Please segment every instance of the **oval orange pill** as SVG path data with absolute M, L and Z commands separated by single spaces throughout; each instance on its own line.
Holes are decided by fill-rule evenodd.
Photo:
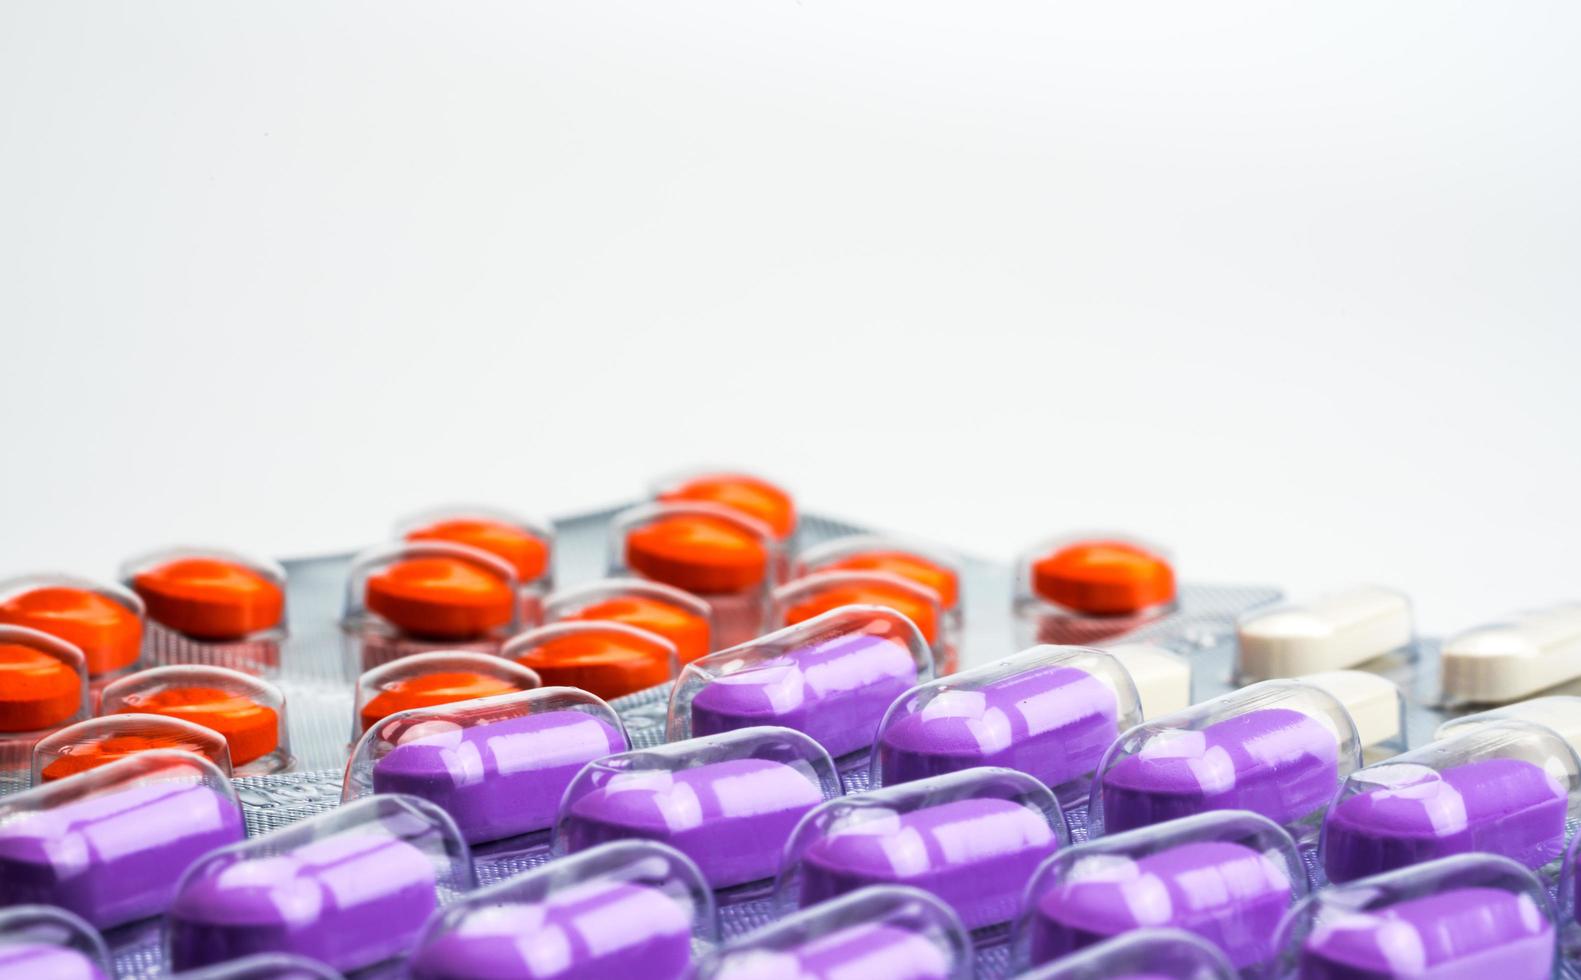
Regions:
M 144 602 L 150 618 L 168 628 L 206 641 L 235 639 L 279 626 L 284 614 L 284 593 L 279 582 L 239 562 L 219 558 L 196 556 L 172 560 L 135 573 L 130 584 Z
M 746 529 L 722 518 L 693 514 L 660 516 L 627 532 L 625 544 L 626 564 L 642 575 L 687 591 L 705 595 L 746 591 L 762 584 L 769 573 L 769 551 L 763 540 Z
M 681 664 L 688 663 L 710 652 L 711 632 L 709 620 L 680 605 L 644 595 L 618 595 L 589 604 L 566 614 L 561 619 L 580 621 L 610 621 L 623 623 L 654 633 L 667 639 L 675 645 Z
M 785 625 L 793 625 L 843 606 L 856 605 L 872 605 L 894 610 L 912 621 L 927 644 L 935 643 L 938 627 L 938 611 L 935 603 L 903 587 L 876 582 L 831 583 L 828 587 L 809 590 L 786 606 L 783 615 Z
M 173 686 L 154 691 L 128 694 L 116 712 L 159 715 L 193 723 L 222 735 L 228 744 L 233 765 L 240 766 L 274 752 L 279 746 L 279 715 L 275 709 L 239 693 L 212 687 L 196 686 Z
M 140 652 L 143 630 L 142 621 L 138 612 L 113 598 L 92 589 L 61 585 L 46 585 L 13 594 L 0 601 L 0 623 L 31 628 L 63 639 L 83 652 L 89 675 L 102 675 L 123 669 L 136 661 Z
M 365 730 L 387 717 L 398 712 L 417 708 L 430 707 L 529 689 L 502 677 L 474 671 L 437 671 L 393 680 L 382 684 L 380 692 L 365 704 L 360 713 L 361 727 Z
M 504 521 L 485 518 L 458 517 L 434 522 L 406 531 L 405 538 L 410 541 L 438 540 L 470 546 L 499 557 L 510 565 L 521 583 L 531 582 L 543 576 L 549 567 L 550 547 L 548 542 L 519 526 Z
M 226 743 L 217 733 L 173 719 L 148 719 L 137 716 L 132 724 L 100 725 L 107 719 L 94 719 L 51 736 L 51 744 L 41 742 L 37 750 L 43 765 L 38 771 L 40 782 L 49 782 L 84 772 L 133 755 L 154 750 L 180 750 L 204 756 L 229 774 L 230 767 Z M 73 739 L 74 729 L 82 729 L 81 736 Z M 133 716 L 115 716 L 118 722 Z
M 83 705 L 83 678 L 72 665 L 44 651 L 20 643 L 0 641 L 0 732 L 27 732 L 52 727 L 71 719 Z
M 953 569 L 912 552 L 897 550 L 879 550 L 852 554 L 819 565 L 816 571 L 832 571 L 841 570 L 886 572 L 916 583 L 930 589 L 937 594 L 943 609 L 953 609 L 958 602 L 959 586 L 957 573 Z
M 1173 602 L 1176 594 L 1173 569 L 1163 557 L 1141 546 L 1123 541 L 1097 540 L 1065 545 L 1032 563 L 1032 588 L 1042 598 L 1072 610 L 1093 615 L 1126 615 Z
M 483 636 L 513 622 L 515 597 L 509 579 L 476 563 L 447 555 L 399 559 L 369 575 L 365 585 L 365 607 L 404 631 L 420 636 L 441 639 L 465 639 Z
M 767 524 L 778 540 L 785 540 L 794 533 L 797 523 L 797 514 L 793 499 L 787 492 L 763 479 L 744 474 L 721 473 L 695 476 L 666 487 L 657 494 L 660 501 L 688 501 L 718 504 Z
M 576 687 L 605 699 L 612 699 L 663 683 L 672 677 L 671 659 L 676 656 L 674 646 L 660 636 L 620 624 L 578 623 L 552 626 L 523 635 L 506 646 L 505 655 L 538 673 L 545 685 Z

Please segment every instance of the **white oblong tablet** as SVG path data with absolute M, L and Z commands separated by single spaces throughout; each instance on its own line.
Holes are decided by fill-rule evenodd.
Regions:
M 1413 619 L 1409 598 L 1396 590 L 1375 586 L 1362 586 L 1299 603 L 1285 603 L 1248 612 L 1237 626 L 1238 651 L 1235 675 L 1244 681 L 1280 678 L 1347 668 L 1409 645 L 1413 638 Z
M 1541 725 L 1555 731 L 1581 755 L 1581 696 L 1556 695 L 1530 699 L 1499 708 L 1470 715 L 1444 722 L 1435 733 L 1435 740 L 1457 735 L 1476 725 L 1494 723 L 1512 719 Z
M 1581 603 L 1568 603 L 1522 613 L 1500 622 L 1470 630 L 1448 640 L 1441 649 L 1443 692 L 1447 702 L 1497 703 L 1515 700 L 1581 676 Z
M 1144 721 L 1181 711 L 1190 705 L 1192 675 L 1189 660 L 1161 646 L 1147 643 L 1130 643 L 1099 647 L 1119 661 L 1131 677 L 1138 694 Z
M 1349 670 L 1335 670 L 1303 675 L 1296 679 L 1321 688 L 1339 700 L 1351 715 L 1363 746 L 1369 747 L 1400 738 L 1402 733 L 1403 697 L 1397 685 L 1385 678 L 1367 671 Z

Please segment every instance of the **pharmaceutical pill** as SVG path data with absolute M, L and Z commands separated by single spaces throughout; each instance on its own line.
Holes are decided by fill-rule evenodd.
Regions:
M 76 779 L 94 782 L 48 785 L 6 799 L 0 807 L 0 905 L 36 903 L 65 907 L 99 929 L 159 914 L 168 907 L 184 869 L 209 851 L 244 839 L 245 831 L 241 810 L 226 780 L 204 761 L 172 752 L 119 761 Z M 162 772 L 173 773 L 172 778 L 151 778 Z
M 903 615 L 915 625 L 930 646 L 938 642 L 941 613 L 939 597 L 931 589 L 887 573 L 877 572 L 823 572 L 788 583 L 776 592 L 775 603 L 782 625 L 795 625 L 843 606 L 868 605 L 889 608 Z
M 614 774 L 607 782 L 579 796 L 569 792 L 560 831 L 565 851 L 580 851 L 601 843 L 630 838 L 645 838 L 671 845 L 695 861 L 712 888 L 723 888 L 772 877 L 777 872 L 782 847 L 801 817 L 825 799 L 818 783 L 793 766 L 766 759 L 736 758 L 673 771 L 643 770 Z
M 70 643 L 83 653 L 89 675 L 96 676 L 110 674 L 130 666 L 138 659 L 143 633 L 142 606 L 134 596 L 117 587 L 101 586 L 64 578 L 40 577 L 0 586 L 0 623 L 39 630 Z
M 548 571 L 551 549 L 547 536 L 536 533 L 526 525 L 507 520 L 482 516 L 459 515 L 420 522 L 404 531 L 403 537 L 409 541 L 446 541 L 478 549 L 502 559 L 511 566 L 519 583 L 534 582 Z
M 1400 739 L 1402 735 L 1403 696 L 1398 687 L 1386 678 L 1366 671 L 1340 670 L 1304 675 L 1296 679 L 1327 691 L 1343 704 L 1355 723 L 1362 746 L 1375 746 Z
M 462 651 L 436 651 L 408 655 L 363 673 L 357 683 L 356 711 L 358 720 L 352 735 L 354 740 L 379 721 L 398 712 L 512 693 L 542 687 L 542 680 L 535 672 L 512 661 L 495 655 Z
M 1507 621 L 1477 628 L 1453 637 L 1444 644 L 1440 653 L 1444 698 L 1451 703 L 1501 703 L 1525 697 L 1549 687 L 1581 677 L 1581 603 L 1570 603 L 1511 616 Z
M 496 573 L 489 565 L 461 557 L 434 554 L 396 560 L 368 574 L 365 583 L 365 608 L 413 636 L 444 640 L 468 640 L 511 625 L 515 615 L 514 581 L 510 576 Z
M 1034 558 L 1031 564 L 1031 584 L 1034 595 L 1073 612 L 1097 616 L 1131 615 L 1173 603 L 1176 595 L 1175 577 L 1169 562 L 1161 555 L 1136 543 L 1117 540 L 1089 540 L 1065 544 Z
M 1288 603 L 1247 613 L 1237 626 L 1237 676 L 1253 680 L 1293 676 L 1347 668 L 1411 645 L 1413 634 L 1413 618 L 1408 598 L 1395 590 L 1366 585 L 1301 603 Z
M 708 605 L 690 594 L 661 583 L 629 579 L 609 579 L 579 588 L 555 593 L 545 603 L 545 619 L 550 622 L 565 620 L 619 622 L 663 636 L 675 645 L 680 662 L 685 665 L 713 650 L 711 612 Z
M 951 906 L 968 928 L 975 929 L 1008 920 L 1013 915 L 1032 869 L 1059 846 L 1059 840 L 1044 815 L 1016 800 L 978 797 L 954 800 L 901 813 L 878 814 L 813 838 L 801 856 L 799 904 L 805 907 L 872 884 L 906 884 L 931 892 Z
M 644 576 L 702 596 L 738 593 L 761 587 L 770 577 L 771 553 L 760 534 L 754 532 L 743 519 L 688 510 L 662 516 L 630 529 L 625 538 L 625 564 Z
M 499 839 L 551 828 L 566 787 L 587 762 L 627 749 L 624 733 L 601 718 L 574 710 L 552 710 L 541 713 L 528 713 L 462 728 L 441 720 L 405 727 L 388 753 L 372 765 L 372 789 L 379 793 L 403 793 L 425 799 L 448 812 L 469 844 Z
M 1022 980 L 1160 980 L 1235 980 L 1242 975 L 1233 968 L 1218 949 L 1195 935 L 1178 929 L 1153 927 L 1137 929 L 1071 954 L 1038 968 L 1016 975 Z
M 809 734 L 836 758 L 872 745 L 882 716 L 893 700 L 926 676 L 919 672 L 918 660 L 931 661 L 931 655 L 914 626 L 891 611 L 874 607 L 845 607 L 754 641 L 762 653 L 741 668 L 714 676 L 708 672 L 718 658 L 733 660 L 741 651 L 726 651 L 690 665 L 671 702 L 672 738 L 681 715 L 685 718 L 687 734 L 705 735 L 759 725 L 779 725 Z M 700 679 L 695 689 L 687 677 Z
M 857 972 L 899 980 L 948 980 L 956 975 L 947 952 L 926 936 L 912 931 L 882 924 L 864 924 L 842 929 L 811 940 L 794 949 L 762 953 L 727 965 L 710 975 L 721 980 L 834 980 Z
M 0 732 L 30 732 L 51 728 L 81 716 L 85 709 L 87 685 L 82 654 L 64 642 L 32 630 L 0 626 Z
M 1473 726 L 1511 720 L 1537 724 L 1552 730 L 1566 740 L 1576 752 L 1581 753 L 1581 697 L 1557 695 L 1526 700 L 1500 708 L 1468 715 L 1442 723 L 1435 734 L 1435 739 L 1446 739 L 1467 731 Z
M 231 764 L 238 768 L 280 751 L 285 730 L 283 722 L 284 696 L 272 683 L 221 667 L 186 665 L 152 668 L 114 682 L 102 691 L 101 715 L 132 713 L 171 717 L 207 728 L 223 736 L 228 746 Z
M 737 473 L 707 473 L 673 481 L 660 487 L 656 495 L 661 502 L 703 502 L 723 506 L 761 522 L 771 529 L 776 538 L 783 540 L 790 538 L 796 529 L 797 515 L 794 502 L 789 493 L 767 481 L 750 475 Z
M 943 562 L 915 551 L 886 545 L 881 539 L 873 539 L 873 546 L 852 548 L 815 562 L 804 556 L 798 560 L 804 574 L 825 571 L 867 571 L 891 574 L 929 589 L 938 596 L 940 605 L 946 610 L 956 609 L 959 601 L 959 576 L 956 570 Z
M 142 753 L 166 750 L 186 752 L 205 757 L 226 775 L 231 775 L 233 767 L 227 742 L 220 733 L 177 718 L 140 714 L 119 714 L 114 716 L 89 719 L 62 729 L 40 740 L 33 748 L 33 767 L 36 783 L 47 783 L 94 769 Z
M 129 584 L 145 604 L 149 618 L 172 630 L 202 640 L 231 640 L 278 627 L 283 620 L 285 601 L 283 579 L 237 560 L 201 555 L 174 558 L 136 571 Z
M 1399 977 L 1447 978 L 1488 976 L 1508 980 L 1545 980 L 1553 974 L 1555 940 L 1553 924 L 1529 894 L 1482 887 L 1460 887 L 1401 901 L 1385 907 L 1354 911 L 1317 924 L 1301 946 L 1298 976 L 1304 980 L 1388 980 Z
M 1130 677 L 1138 695 L 1143 719 L 1162 717 L 1183 710 L 1190 704 L 1192 677 L 1190 660 L 1159 645 L 1147 643 L 1126 643 L 1099 647 L 1119 661 Z
M 535 672 L 546 685 L 580 688 L 602 698 L 613 699 L 666 682 L 674 676 L 679 664 L 675 646 L 662 636 L 621 623 L 605 621 L 564 621 L 524 632 L 506 643 L 500 654 Z
M 27 942 L 0 943 L 0 976 L 17 980 L 109 980 L 99 964 L 82 952 L 68 947 L 45 943 Z

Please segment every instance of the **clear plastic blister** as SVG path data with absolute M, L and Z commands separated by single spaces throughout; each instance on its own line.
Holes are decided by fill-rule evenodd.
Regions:
M 609 574 L 616 576 L 633 575 L 667 584 L 702 598 L 712 608 L 715 647 L 730 647 L 759 635 L 768 618 L 771 591 L 783 577 L 785 561 L 781 543 L 766 524 L 720 504 L 699 502 L 660 502 L 633 507 L 615 516 L 609 528 Z
M 233 764 L 225 737 L 209 728 L 181 719 L 153 714 L 129 713 L 87 719 L 43 737 L 32 747 L 31 784 L 37 786 L 84 773 L 116 761 L 151 751 L 181 751 L 203 757 L 229 779 L 233 774 Z
M 1360 739 L 1350 715 L 1334 694 L 1301 681 L 1267 681 L 1197 704 L 1181 712 L 1147 722 L 1123 734 L 1105 753 L 1092 789 L 1088 823 L 1093 836 L 1130 830 L 1212 810 L 1242 809 L 1261 814 L 1286 828 L 1300 844 L 1316 838 L 1321 819 L 1342 780 L 1362 764 Z
M 379 793 L 399 793 L 421 798 L 446 812 L 467 841 L 474 844 L 548 830 L 553 826 L 564 791 L 586 763 L 626 749 L 629 743 L 620 718 L 608 704 L 583 690 L 554 687 L 399 712 L 375 724 L 357 743 L 346 771 L 341 799 L 351 801 Z
M 536 672 L 504 657 L 476 652 L 443 650 L 410 655 L 364 672 L 357 679 L 353 707 L 351 740 L 354 744 L 369 727 L 397 712 L 535 689 L 544 685 Z
M 52 634 L 82 651 L 88 673 L 96 682 L 119 674 L 135 665 L 141 653 L 145 614 L 143 602 L 135 593 L 118 584 L 104 583 L 69 575 L 51 573 L 14 578 L 0 583 L 0 625 L 21 626 Z
M 775 890 L 775 906 L 783 915 L 871 885 L 899 884 L 922 888 L 950 906 L 969 930 L 995 930 L 1015 918 L 1027 883 L 1038 864 L 1069 842 L 1068 832 L 1060 806 L 1049 789 L 1025 773 L 993 768 L 975 768 L 830 800 L 804 817 L 786 849 Z
M 1217 948 L 1190 933 L 1171 928 L 1143 928 L 1108 940 L 1035 969 L 1018 974 L 1019 980 L 1110 980 L 1120 977 L 1160 980 L 1235 980 L 1239 975 Z
M 682 590 L 658 582 L 632 578 L 609 578 L 575 588 L 557 591 L 545 601 L 545 622 L 552 623 L 563 621 L 614 621 L 655 633 L 675 644 L 680 664 L 686 664 L 714 650 L 713 612 L 708 603 Z
M 954 912 L 931 894 L 903 886 L 873 886 L 790 915 L 725 946 L 698 963 L 696 980 L 800 980 L 849 976 L 904 977 L 908 980 L 971 980 L 973 953 L 971 940 Z
M 348 803 L 335 810 L 239 844 L 210 852 L 186 871 L 164 924 L 167 961 L 179 971 L 258 953 L 281 952 L 306 956 L 345 972 L 366 967 L 408 951 L 432 913 L 474 887 L 469 851 L 449 816 L 431 804 L 410 796 L 380 795 Z
M 837 773 L 825 750 L 804 734 L 785 728 L 760 727 L 695 738 L 609 756 L 589 763 L 566 790 L 554 834 L 555 854 L 573 853 L 618 839 L 649 838 L 674 847 L 694 860 L 712 889 L 727 889 L 764 882 L 776 876 L 783 849 L 801 818 L 842 791 Z
M 1581 696 L 1569 695 L 1553 695 L 1521 701 L 1502 707 L 1469 714 L 1443 722 L 1436 730 L 1434 739 L 1445 739 L 1462 733 L 1475 726 L 1507 720 L 1525 721 L 1549 728 L 1566 740 L 1574 750 L 1581 754 Z
M 140 599 L 146 610 L 143 658 L 151 665 L 185 663 L 212 664 L 259 675 L 279 668 L 281 646 L 287 636 L 286 573 L 279 563 L 229 550 L 200 547 L 174 547 L 138 556 L 122 564 L 118 578 Z
M 1541 883 L 1527 870 L 1504 858 L 1476 853 L 1448 858 L 1316 891 L 1286 917 L 1276 940 L 1280 954 L 1271 976 L 1280 980 L 1338 980 L 1403 977 L 1442 978 L 1496 977 L 1500 980 L 1547 980 L 1556 974 L 1556 932 L 1553 906 Z
M 70 643 L 32 628 L 0 625 L 0 771 L 26 770 L 36 742 L 48 733 L 89 717 L 89 682 L 83 653 Z
M 653 482 L 650 495 L 657 501 L 669 503 L 707 503 L 721 506 L 764 524 L 776 540 L 785 543 L 788 553 L 796 540 L 800 523 L 795 501 L 787 490 L 762 476 L 733 468 L 702 467 L 669 474 Z
M 1307 874 L 1294 840 L 1281 827 L 1253 812 L 1228 810 L 1206 813 L 1094 840 L 1060 851 L 1041 866 L 1030 884 L 1015 936 L 1015 956 L 1020 965 L 1039 965 L 1143 927 L 1171 927 L 1193 933 L 1219 950 L 1235 970 L 1256 971 L 1269 962 L 1277 951 L 1271 939 L 1286 911 L 1307 892 Z
M 953 673 L 957 666 L 955 649 L 946 646 L 943 627 L 944 613 L 938 592 L 890 572 L 846 570 L 817 572 L 791 581 L 773 591 L 770 625 L 773 629 L 794 625 L 841 607 L 856 605 L 870 605 L 892 609 L 912 622 L 930 648 L 935 677 Z
M 1397 590 L 1376 586 L 1361 586 L 1300 601 L 1287 601 L 1253 610 L 1240 617 L 1237 626 L 1237 655 L 1233 674 L 1240 683 L 1346 669 L 1366 663 L 1383 669 L 1388 666 L 1381 658 L 1399 659 L 1414 656 L 1414 621 L 1409 597 Z
M 550 524 L 528 519 L 502 509 L 473 505 L 433 508 L 397 521 L 395 529 L 396 537 L 410 542 L 437 541 L 459 544 L 484 551 L 507 563 L 514 574 L 520 605 L 519 622 L 530 624 L 543 621 L 542 606 L 544 598 L 553 588 L 554 531 Z
M 238 775 L 255 775 L 277 772 L 290 767 L 291 759 L 285 697 L 277 685 L 251 675 L 221 667 L 198 665 L 175 665 L 145 669 L 113 682 L 102 690 L 99 713 L 102 717 L 129 713 L 158 715 L 192 723 L 211 730 L 223 737 L 229 748 L 229 763 Z
M 671 741 L 760 725 L 784 726 L 812 736 L 835 760 L 865 762 L 884 714 L 895 698 L 932 675 L 932 653 L 911 621 L 888 608 L 849 605 L 688 664 L 672 689 L 666 734 Z
M 563 621 L 531 629 L 510 639 L 501 649 L 502 656 L 534 671 L 546 685 L 579 687 L 605 699 L 619 698 L 666 682 L 675 677 L 679 666 L 676 645 L 659 634 L 615 621 Z
M 516 576 L 510 564 L 495 555 L 467 545 L 428 540 L 388 544 L 365 551 L 354 558 L 348 571 L 342 619 L 348 658 L 357 673 L 408 655 L 436 650 L 458 649 L 492 653 L 522 626 Z
M 1500 704 L 1535 695 L 1541 691 L 1581 678 L 1581 602 L 1569 602 L 1512 615 L 1501 621 L 1473 628 L 1447 639 L 1440 648 L 1441 698 L 1445 705 Z
M 104 765 L 97 769 L 0 800 L 0 906 L 36 903 L 64 907 L 100 930 L 162 913 L 168 908 L 183 870 L 214 849 L 240 841 L 245 834 L 242 810 L 229 779 L 207 760 L 183 751 L 151 751 Z
M 607 844 L 563 859 L 477 892 L 434 918 L 425 929 L 409 964 L 411 980 L 472 980 L 485 976 L 586 978 L 636 976 L 657 980 L 678 980 L 690 976 L 693 957 L 716 944 L 718 933 L 714 899 L 696 866 L 686 856 L 665 845 L 640 839 Z
M 1567 742 L 1548 727 L 1508 720 L 1475 726 L 1452 738 L 1429 744 L 1351 773 L 1323 821 L 1320 855 L 1329 880 L 1344 882 L 1447 856 L 1474 851 L 1498 854 L 1533 869 L 1556 869 L 1565 846 L 1567 830 L 1581 815 L 1581 764 Z
M 79 917 L 62 909 L 44 905 L 21 905 L 0 910 L 0 976 L 22 980 L 107 980 L 110 974 L 110 960 L 104 943 L 97 931 Z
M 923 683 L 895 700 L 883 718 L 869 768 L 875 785 L 889 785 L 979 766 L 998 766 L 1028 773 L 1052 789 L 1066 809 L 1085 800 L 1092 775 L 1107 748 L 1120 734 L 1141 722 L 1140 702 L 1130 676 L 1115 657 L 1096 649 L 1042 645 L 958 674 Z
M 1092 532 L 1043 540 L 1017 558 L 1014 608 L 1018 644 L 1090 645 L 1110 640 L 1161 619 L 1177 608 L 1177 588 L 1171 559 L 1161 547 L 1130 535 L 1106 532 Z

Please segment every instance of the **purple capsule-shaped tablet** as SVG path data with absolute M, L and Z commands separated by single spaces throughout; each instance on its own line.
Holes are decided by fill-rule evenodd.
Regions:
M 106 974 L 93 959 L 77 949 L 53 944 L 25 941 L 0 945 L 0 978 L 14 978 L 18 980 L 107 980 Z
M 1387 784 L 1342 799 L 1328 814 L 1323 829 L 1323 863 L 1330 880 L 1345 881 L 1446 856 L 1475 851 L 1499 854 L 1536 869 L 1558 858 L 1563 851 L 1568 800 L 1565 786 L 1538 765 L 1518 758 L 1489 758 L 1439 770 L 1424 765 L 1384 763 L 1358 773 L 1358 777 L 1370 772 Z
M 780 726 L 803 732 L 819 742 L 830 755 L 837 758 L 872 745 L 881 719 L 892 702 L 918 682 L 917 654 L 895 630 L 850 630 L 808 643 L 746 669 L 710 678 L 690 702 L 690 735 L 706 735 L 755 726 Z M 791 632 L 844 614 L 843 609 L 781 632 Z
M 1023 888 L 1039 863 L 1058 848 L 1058 838 L 1042 813 L 1010 799 L 982 797 L 961 799 L 902 813 L 875 814 L 812 840 L 802 853 L 800 903 L 804 907 L 871 884 L 906 884 L 929 891 L 953 907 L 966 927 L 972 929 L 1007 921 L 1015 914 Z
M 511 716 L 465 728 L 446 725 L 425 736 L 418 727 L 372 766 L 372 789 L 379 793 L 403 793 L 426 799 L 450 814 L 468 843 L 501 839 L 552 827 L 566 787 L 587 762 L 627 749 L 625 737 L 619 730 L 597 716 L 571 709 Z
M 371 827 L 359 832 L 348 832 L 322 837 L 283 852 L 250 857 L 187 878 L 171 909 L 168 922 L 170 958 L 179 970 L 262 952 L 289 952 L 312 958 L 346 971 L 387 959 L 405 949 L 437 905 L 435 866 L 421 849 L 398 837 Z
M 172 781 L 134 784 L 20 814 L 0 827 L 0 906 L 31 903 L 53 905 L 72 911 L 96 927 L 105 928 L 158 914 L 168 908 L 182 871 L 209 851 L 244 839 L 244 820 L 235 799 L 201 782 Z M 141 767 L 118 763 L 74 778 L 92 780 Z M 33 792 L 58 792 L 69 784 L 64 781 Z
M 1211 810 L 1245 809 L 1285 825 L 1324 807 L 1335 793 L 1339 778 L 1339 741 L 1327 726 L 1304 712 L 1278 707 L 1258 709 L 1235 715 L 1197 730 L 1169 731 L 1145 743 L 1138 752 L 1119 759 L 1102 776 L 1103 829 L 1108 833 L 1137 828 Z
M 885 786 L 979 766 L 998 766 L 1026 772 L 1052 788 L 1091 773 L 1118 734 L 1116 693 L 1105 681 L 1083 669 L 1049 665 L 1018 672 L 971 689 L 942 690 L 915 711 L 891 715 L 880 736 L 877 754 Z
M 763 952 L 728 963 L 710 975 L 710 980 L 838 980 L 859 975 L 897 980 L 951 980 L 956 974 L 946 949 L 922 933 L 884 923 L 867 923 L 855 925 L 813 938 L 795 948 Z
M 428 940 L 411 961 L 412 980 L 478 980 L 482 978 L 581 980 L 625 976 L 665 980 L 686 976 L 690 966 L 692 920 L 687 910 L 659 889 L 636 883 L 602 879 L 567 885 L 538 902 L 503 902 L 474 910 L 453 927 Z
M 1221 950 L 1238 970 L 1265 961 L 1271 956 L 1273 935 L 1296 892 L 1284 865 L 1253 848 L 1231 841 L 1202 840 L 1171 847 L 1133 860 L 1115 854 L 1097 871 L 1057 883 L 1036 900 L 1029 925 L 1032 962 L 1043 963 L 1110 937 L 1142 927 L 1174 927 L 1199 935 Z
M 782 847 L 801 817 L 824 800 L 819 784 L 791 765 L 766 759 L 736 758 L 675 770 L 643 769 L 620 773 L 570 802 L 561 829 L 563 850 L 580 851 L 601 843 L 632 838 L 652 839 L 674 847 L 695 861 L 712 888 L 723 888 L 772 877 L 776 873 Z
M 1500 980 L 1545 980 L 1552 975 L 1555 953 L 1555 928 L 1529 894 L 1485 887 L 1462 887 L 1403 901 L 1383 908 L 1345 913 L 1320 920 L 1301 945 L 1298 976 L 1303 980 L 1383 980 L 1407 977 L 1450 980 L 1485 978 Z

